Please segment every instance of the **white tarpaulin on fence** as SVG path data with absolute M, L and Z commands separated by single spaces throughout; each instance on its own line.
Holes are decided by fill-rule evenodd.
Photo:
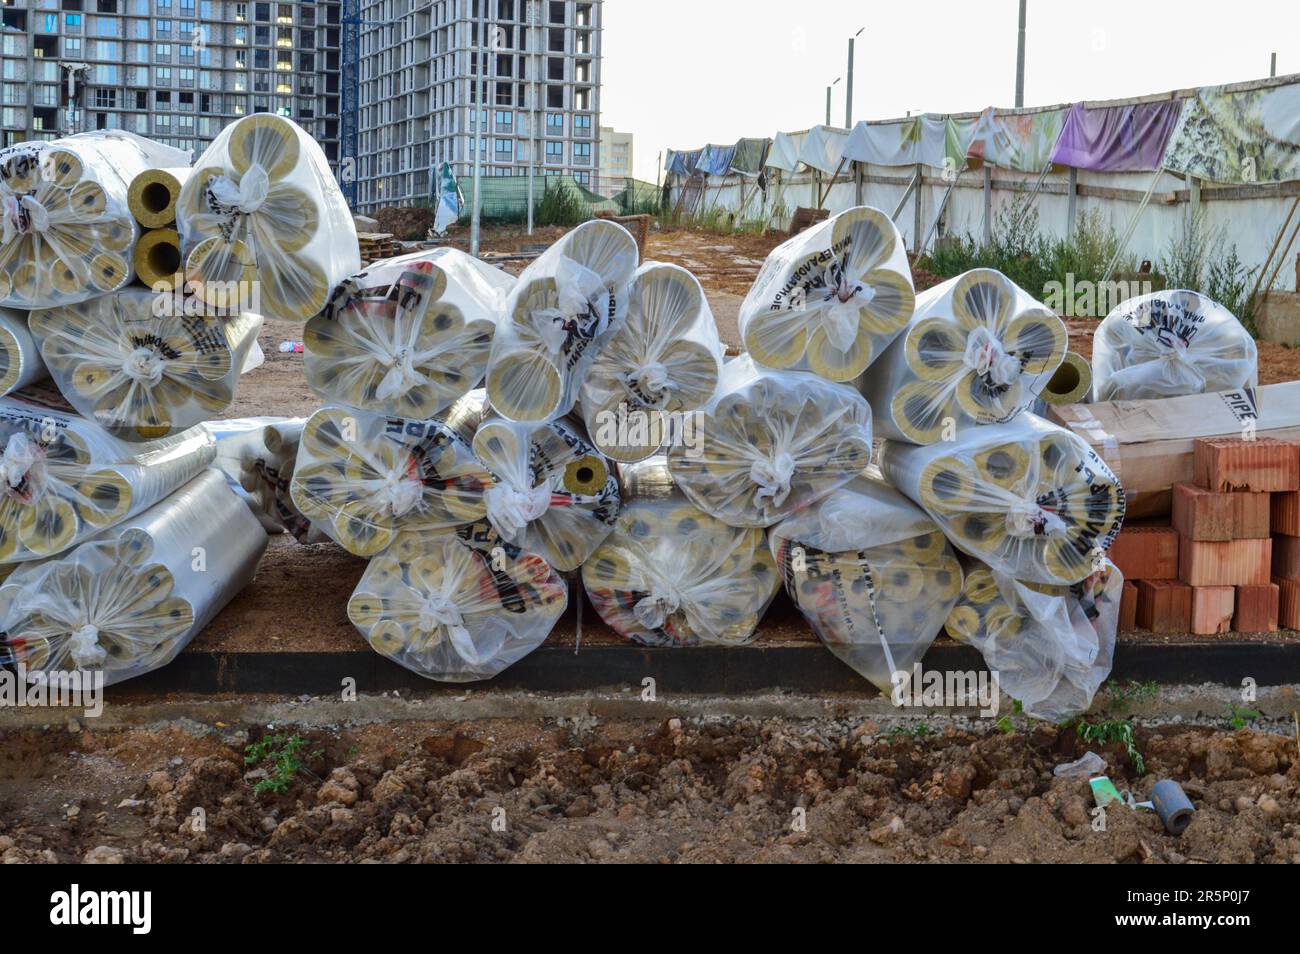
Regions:
M 794 133 L 788 133 L 778 132 L 774 139 L 767 159 L 766 166 L 792 173 L 798 171 L 801 161 L 801 153 L 810 131 L 802 131 Z
M 841 128 L 819 125 L 809 130 L 799 155 L 800 160 L 811 168 L 833 175 L 839 170 L 844 158 L 844 150 L 850 131 Z
M 883 123 L 858 122 L 847 138 L 843 153 L 844 159 L 884 166 L 906 166 L 921 164 L 936 168 L 945 168 L 947 158 L 948 120 L 926 116 Z

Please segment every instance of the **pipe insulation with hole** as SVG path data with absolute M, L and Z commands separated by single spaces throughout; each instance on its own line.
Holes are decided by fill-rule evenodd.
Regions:
M 137 222 L 144 228 L 161 228 L 170 226 L 174 223 L 181 190 L 192 169 L 188 167 L 146 169 L 136 174 L 131 180 L 128 192 L 128 205 Z

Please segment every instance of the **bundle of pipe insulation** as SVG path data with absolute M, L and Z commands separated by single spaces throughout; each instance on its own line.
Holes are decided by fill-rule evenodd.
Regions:
M 132 280 L 139 229 L 128 204 L 128 191 L 133 178 L 147 169 L 188 165 L 188 154 L 119 129 L 82 133 L 56 140 L 22 143 L 0 150 L 0 306 L 30 309 L 72 304 L 122 288 Z
M 10 397 L 0 398 L 0 474 L 4 482 L 0 508 L 0 563 L 51 557 L 155 504 L 198 475 L 215 457 L 215 441 L 201 426 L 159 440 L 134 443 L 122 441 L 91 422 L 45 405 Z
M 32 331 L 39 338 L 42 356 L 56 384 L 76 410 L 125 440 L 149 440 L 175 434 L 222 412 L 233 402 L 238 376 L 262 364 L 263 354 L 256 340 L 263 323 L 261 315 L 244 311 L 226 319 L 188 315 L 182 310 L 158 308 L 159 297 L 152 291 L 141 288 L 128 288 L 83 302 L 33 312 L 30 319 Z
M 1018 580 L 974 560 L 969 561 L 961 594 L 944 624 L 950 637 L 979 649 L 990 671 L 997 674 L 1001 690 L 1021 702 L 1027 714 L 1056 722 L 1086 709 L 1111 670 L 1123 584 L 1121 572 L 1108 560 L 1103 559 L 1095 572 L 1070 585 L 1047 585 Z
M 770 547 L 784 579 L 787 593 L 829 650 L 887 695 L 899 688 L 929 647 L 962 592 L 962 568 L 937 523 L 875 473 L 868 471 L 770 529 Z
M 1258 380 L 1258 348 L 1252 335 L 1229 310 L 1204 295 L 1186 289 L 1155 292 L 1119 304 L 1100 324 L 1094 337 L 1093 358 L 1094 374 L 1093 401 L 1129 400 L 1173 397 L 1257 386 Z
M 516 282 L 510 275 L 455 249 L 443 248 L 379 261 L 342 281 L 321 313 L 307 322 L 304 332 L 304 368 L 309 385 L 323 399 L 364 410 L 420 419 L 436 416 L 482 381 L 502 303 Z
M 215 469 L 206 469 L 140 514 L 101 531 L 58 557 L 17 566 L 0 587 L 0 661 L 25 666 L 28 672 L 53 673 L 72 670 L 101 675 L 107 685 L 165 666 L 252 579 L 268 541 L 264 530 Z
M 384 551 L 401 532 L 443 532 L 480 521 L 486 514 L 485 493 L 493 482 L 467 441 L 442 421 L 392 418 L 348 408 L 327 406 L 312 414 L 303 428 L 290 489 L 292 502 L 310 521 L 351 553 L 368 558 Z
M 686 646 L 700 643 L 735 645 L 753 641 L 758 624 L 780 585 L 778 573 L 761 528 L 732 526 L 692 504 L 675 484 L 666 460 L 661 455 L 622 468 L 623 505 L 612 532 L 582 566 L 584 589 L 603 621 L 622 636 L 649 646 Z
M 910 323 L 860 379 L 860 387 L 872 405 L 878 435 L 922 445 L 952 439 L 957 430 L 970 426 L 1006 422 L 1031 405 L 1062 362 L 1067 349 L 1067 331 L 1061 319 L 997 271 L 976 268 L 919 294 Z
M 581 411 L 593 443 L 610 459 L 634 463 L 656 453 L 682 429 L 689 414 L 708 402 L 716 388 L 723 361 L 723 350 L 712 314 L 698 280 L 688 270 L 672 264 L 648 262 L 638 268 L 632 280 L 627 317 L 589 367 L 580 392 Z
M 747 354 L 726 362 L 714 397 L 699 415 L 698 441 L 673 443 L 667 455 L 672 478 L 692 503 L 717 518 L 735 526 L 767 527 L 813 502 L 852 479 L 869 463 L 871 452 L 871 410 L 864 399 L 852 389 L 807 372 L 770 370 L 759 365 Z
M 399 533 L 384 551 L 371 559 L 346 607 L 349 619 L 375 651 L 425 677 L 441 681 L 460 682 L 491 678 L 541 645 L 568 604 L 568 586 L 543 557 L 511 548 L 486 553 L 452 534 Z
M 754 360 L 772 368 L 809 370 L 831 381 L 844 382 L 857 378 L 907 325 L 915 305 L 915 294 L 904 241 L 889 217 L 879 210 L 864 206 L 849 209 L 799 233 L 772 250 L 739 310 L 738 325 L 744 344 Z
M 201 155 L 181 188 L 176 214 L 182 248 L 186 286 L 205 304 L 221 312 L 251 310 L 282 320 L 305 321 L 324 310 L 336 285 L 360 269 L 360 253 L 352 216 L 320 146 L 291 120 L 268 112 L 244 117 L 225 128 Z
M 270 534 L 288 533 L 301 543 L 320 543 L 329 537 L 313 525 L 292 502 L 290 487 L 296 461 L 298 445 L 306 418 L 259 417 L 216 421 L 205 425 L 217 441 L 216 466 L 225 474 L 232 489 L 246 504 Z
M 1026 413 L 1007 424 L 965 428 L 955 441 L 922 446 L 887 440 L 880 447 L 880 467 L 886 479 L 924 509 L 938 523 L 957 548 L 1018 580 L 1057 585 L 1075 583 L 1094 573 L 1121 526 L 1126 506 L 1123 490 L 1113 473 L 1081 437 Z
M 598 353 L 603 350 L 627 317 L 631 287 L 640 254 L 631 233 L 614 222 L 597 219 L 581 224 L 556 242 L 525 268 L 504 304 L 493 341 L 486 377 L 487 394 L 495 411 L 510 420 L 527 423 L 553 419 L 571 412 L 577 399 L 578 391 Z

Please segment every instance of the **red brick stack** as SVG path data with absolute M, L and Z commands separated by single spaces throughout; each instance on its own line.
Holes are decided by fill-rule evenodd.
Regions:
M 1142 627 L 1158 633 L 1220 634 L 1231 630 L 1250 633 L 1276 630 L 1279 625 L 1300 629 L 1300 444 L 1273 439 L 1212 438 L 1194 441 L 1194 482 L 1173 485 L 1172 527 L 1126 527 L 1119 535 L 1109 555 L 1125 575 L 1125 601 L 1132 604 L 1132 618 L 1122 602 L 1120 628 Z
M 1272 581 L 1279 590 L 1279 624 L 1288 629 L 1300 629 L 1300 490 L 1274 492 L 1271 496 L 1271 527 L 1273 534 Z

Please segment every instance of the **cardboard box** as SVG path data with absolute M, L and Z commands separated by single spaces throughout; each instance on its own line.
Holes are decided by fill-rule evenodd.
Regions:
M 1258 387 L 1173 398 L 1066 405 L 1048 408 L 1048 418 L 1081 436 L 1117 475 L 1125 489 L 1129 516 L 1138 517 L 1170 513 L 1172 485 L 1179 482 L 1194 483 L 1193 443 L 1196 438 L 1240 436 L 1244 427 L 1253 422 L 1256 436 L 1300 440 L 1300 380 Z

